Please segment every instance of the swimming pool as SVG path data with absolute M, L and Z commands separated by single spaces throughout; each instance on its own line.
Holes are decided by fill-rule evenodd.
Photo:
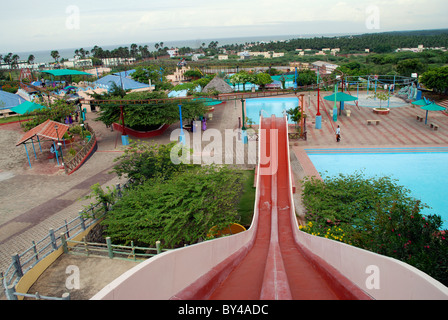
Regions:
M 258 124 L 260 115 L 261 109 L 264 117 L 269 117 L 273 114 L 277 117 L 283 117 L 283 112 L 294 108 L 298 106 L 299 102 L 298 98 L 294 97 L 289 98 L 266 98 L 246 99 L 246 117 L 247 117 L 254 121 L 255 124 Z M 293 121 L 289 120 L 288 123 L 293 124 Z
M 383 176 L 389 176 L 397 180 L 398 184 L 410 190 L 410 195 L 420 200 L 431 207 L 422 211 L 423 214 L 436 214 L 441 216 L 443 221 L 443 228 L 448 228 L 448 199 L 447 193 L 448 169 L 448 148 L 427 148 L 389 149 L 377 149 L 373 148 L 364 150 L 348 149 L 343 153 L 337 153 L 337 149 L 311 149 L 305 150 L 317 170 L 323 178 L 344 174 L 350 174 L 356 172 L 363 172 L 366 177 Z

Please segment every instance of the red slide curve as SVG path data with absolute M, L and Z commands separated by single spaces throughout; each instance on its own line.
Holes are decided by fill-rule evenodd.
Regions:
M 310 252 L 295 241 L 293 230 L 297 226 L 291 224 L 291 216 L 290 212 L 292 206 L 290 178 L 291 173 L 288 148 L 287 123 L 285 118 L 272 118 L 262 118 L 260 128 L 260 166 L 258 174 L 260 192 L 257 199 L 258 205 L 258 220 L 255 238 L 253 242 L 228 258 L 203 278 L 176 295 L 177 299 L 241 300 L 260 300 L 351 299 L 370 299 L 367 295 L 324 261 Z

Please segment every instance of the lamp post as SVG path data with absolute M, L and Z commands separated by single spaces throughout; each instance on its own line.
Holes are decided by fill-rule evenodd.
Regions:
M 242 97 L 241 101 L 242 105 L 242 130 L 246 130 L 245 123 L 245 115 L 244 100 Z
M 246 120 L 245 117 L 245 113 L 244 100 L 242 97 L 241 101 L 242 105 L 242 133 L 241 131 L 242 136 L 242 140 L 244 144 L 247 144 L 248 142 L 247 132 L 246 131 L 247 129 L 245 125 Z
M 57 141 L 58 149 L 62 150 L 61 151 L 61 157 L 62 165 L 64 168 L 64 161 L 63 157 L 62 144 L 60 142 L 58 132 L 58 126 L 56 125 L 54 126 L 57 136 Z M 57 149 L 56 152 L 58 152 Z
M 319 77 L 320 79 L 319 68 L 317 71 L 317 112 L 315 120 L 315 128 L 317 129 L 321 129 L 322 117 L 320 111 L 320 90 Z
M 180 142 L 184 145 L 186 144 L 185 139 L 184 133 L 183 131 L 182 114 L 182 105 L 180 104 L 178 105 L 179 109 L 180 125 Z

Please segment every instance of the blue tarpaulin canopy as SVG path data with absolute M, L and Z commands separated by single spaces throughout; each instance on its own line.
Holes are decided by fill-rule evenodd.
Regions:
M 110 86 L 114 83 L 119 87 L 124 89 L 125 90 L 131 90 L 135 89 L 148 88 L 149 84 L 142 83 L 128 78 L 126 77 L 122 77 L 115 75 L 108 75 L 106 76 L 101 78 L 94 82 L 95 84 L 99 84 L 103 85 Z
M 22 103 L 25 99 L 20 97 L 19 95 L 0 90 L 0 110 L 3 109 L 9 109 L 13 107 L 17 106 Z

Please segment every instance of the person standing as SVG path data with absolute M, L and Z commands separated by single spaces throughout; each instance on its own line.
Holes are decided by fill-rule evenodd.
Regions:
M 339 124 L 336 130 L 336 141 L 339 142 L 340 142 L 341 134 L 340 127 Z

